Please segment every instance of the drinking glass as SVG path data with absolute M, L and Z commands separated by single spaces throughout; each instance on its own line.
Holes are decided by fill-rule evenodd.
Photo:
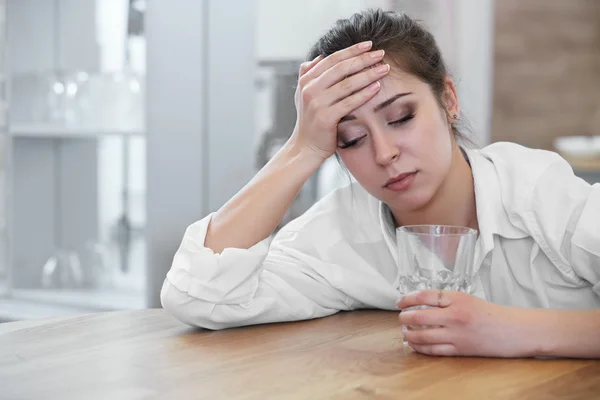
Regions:
M 445 290 L 472 293 L 473 285 L 472 277 L 473 273 L 474 253 L 477 235 L 477 231 L 466 227 L 442 225 L 412 225 L 397 228 L 396 233 L 400 274 L 399 279 L 399 289 L 402 295 L 421 290 Z M 403 310 L 430 308 L 426 306 L 416 306 Z M 427 328 L 424 326 L 411 326 L 411 329 Z M 404 331 L 409 328 L 403 326 Z

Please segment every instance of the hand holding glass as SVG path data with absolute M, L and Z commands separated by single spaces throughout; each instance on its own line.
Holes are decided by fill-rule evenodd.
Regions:
M 438 225 L 417 225 L 398 227 L 396 233 L 400 273 L 399 280 L 399 290 L 403 295 L 420 290 L 446 290 L 472 293 L 472 282 L 474 254 L 477 231 L 466 227 Z M 428 308 L 427 306 L 416 306 L 409 309 L 419 309 Z

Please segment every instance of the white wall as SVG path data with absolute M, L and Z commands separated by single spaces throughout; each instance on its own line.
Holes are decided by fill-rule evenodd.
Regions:
M 158 306 L 160 288 L 186 228 L 212 210 L 218 207 L 245 184 L 252 175 L 254 110 L 254 71 L 256 60 L 254 50 L 254 3 L 246 0 L 169 0 L 171 1 L 149 1 L 146 20 L 147 40 L 147 166 L 148 209 L 147 213 L 148 263 L 148 306 Z
M 206 63 L 206 106 L 207 122 L 206 129 L 208 149 L 206 163 L 207 171 L 205 213 L 216 211 L 248 182 L 254 174 L 254 134 L 253 130 L 256 110 L 254 102 L 255 95 L 256 63 L 254 34 L 256 22 L 254 18 L 254 2 L 243 0 L 209 0 L 207 12 L 209 16 L 209 22 L 207 28 L 208 38 L 205 51 L 208 56 Z
M 454 22 L 455 9 L 455 0 L 397 0 L 395 6 L 395 10 L 404 12 L 412 18 L 416 19 L 422 22 L 429 31 L 433 34 L 447 64 L 452 72 L 455 66 L 456 43 L 453 33 L 455 30 Z
M 464 110 L 479 145 L 484 146 L 489 144 L 491 135 L 492 100 L 493 87 L 494 25 L 494 0 L 455 0 L 455 23 L 456 61 L 459 95 L 459 100 Z
M 206 38 L 203 25 L 206 21 L 204 2 L 192 0 L 175 0 L 171 1 L 153 1 L 149 3 L 146 16 L 147 58 L 147 191 L 147 236 L 148 246 L 147 285 L 149 306 L 158 306 L 160 289 L 186 227 L 202 215 L 205 165 L 204 155 L 206 150 L 203 135 L 203 129 L 206 117 L 202 112 L 205 100 L 204 95 L 205 85 L 203 76 L 206 72 L 204 47 Z
M 257 16 L 256 33 L 257 53 L 259 59 L 304 59 L 309 49 L 318 39 L 324 33 L 330 28 L 337 19 L 350 17 L 354 13 L 368 7 L 389 9 L 392 2 L 388 0 L 315 0 L 290 1 L 274 0 L 257 0 Z

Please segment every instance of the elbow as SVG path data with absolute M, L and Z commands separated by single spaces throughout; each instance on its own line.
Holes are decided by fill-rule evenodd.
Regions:
M 163 308 L 166 312 L 180 321 L 189 325 L 194 326 L 198 326 L 190 321 L 186 316 L 184 310 L 185 305 L 176 296 L 177 290 L 166 278 L 161 289 L 160 298 L 161 304 Z
M 165 279 L 160 294 L 160 301 L 163 309 L 168 313 L 176 317 L 178 309 L 178 305 L 174 298 L 171 294 L 174 289 L 168 279 Z
M 166 312 L 181 322 L 191 326 L 211 330 L 222 330 L 232 327 L 232 325 L 214 318 L 213 312 L 216 305 L 192 297 L 188 294 L 180 291 L 167 279 L 164 280 L 160 295 L 161 305 Z

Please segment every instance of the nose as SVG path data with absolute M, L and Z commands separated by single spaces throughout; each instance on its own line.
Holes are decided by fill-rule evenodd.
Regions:
M 383 166 L 387 166 L 396 160 L 400 154 L 398 147 L 394 142 L 392 137 L 381 132 L 373 132 L 372 130 L 371 134 L 372 142 L 374 146 L 375 159 L 376 163 Z

